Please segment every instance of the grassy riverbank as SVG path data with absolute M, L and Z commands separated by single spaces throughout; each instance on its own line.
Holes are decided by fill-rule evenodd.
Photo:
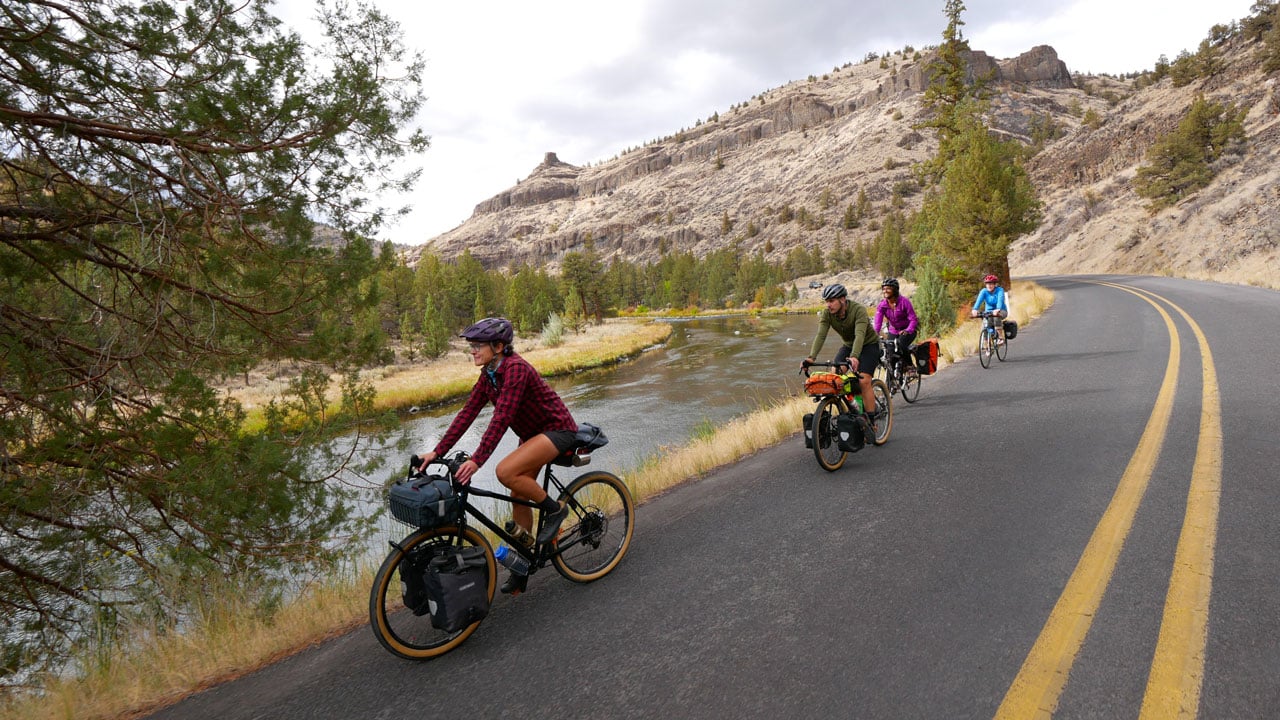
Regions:
M 89 654 L 81 659 L 82 677 L 49 681 L 44 698 L 0 707 L 0 715 L 17 720 L 83 719 L 132 717 L 172 702 L 188 694 L 246 674 L 367 622 L 368 591 L 375 567 L 350 568 L 312 586 L 296 600 L 268 617 L 233 588 L 209 601 L 196 625 L 180 636 L 138 628 L 133 653 Z M 699 435 L 681 448 L 666 451 L 624 475 L 638 503 L 784 440 L 800 430 L 800 416 L 813 405 L 806 397 L 792 397 Z M 671 327 L 665 323 L 616 323 L 623 328 L 565 343 L 562 348 L 540 348 L 517 340 L 517 348 L 546 374 L 552 368 L 582 367 L 576 363 L 605 364 L 661 341 L 636 329 L 655 327 L 664 340 Z M 1010 293 L 1017 298 L 1013 318 L 1025 327 L 1053 303 L 1053 294 L 1030 283 L 1017 282 Z M 441 364 L 433 370 L 406 368 L 374 379 L 375 387 L 393 397 L 396 386 L 411 387 L 416 394 L 446 374 Z M 963 323 L 942 341 L 941 368 L 975 351 L 977 323 Z M 458 356 L 441 361 L 466 371 L 464 394 L 474 380 L 475 369 Z M 601 361 L 600 350 L 617 350 L 635 346 L 634 352 L 615 354 L 613 360 Z M 402 399 L 384 407 L 404 407 Z
M 513 343 L 517 351 L 544 376 L 553 377 L 624 361 L 651 347 L 665 342 L 671 332 L 671 324 L 643 320 L 617 319 L 598 325 L 587 325 L 579 332 L 565 332 L 559 344 L 549 345 L 540 337 L 517 337 Z M 374 388 L 373 412 L 402 411 L 435 405 L 465 396 L 473 387 L 478 372 L 465 349 L 465 344 L 457 340 L 456 347 L 438 359 L 414 362 L 409 361 L 361 371 L 358 378 Z M 297 368 L 261 368 L 224 386 L 222 390 L 240 402 L 247 412 L 246 427 L 250 430 L 261 427 L 266 406 L 285 389 L 297 373 Z M 338 409 L 341 378 L 333 374 L 327 396 L 330 414 Z

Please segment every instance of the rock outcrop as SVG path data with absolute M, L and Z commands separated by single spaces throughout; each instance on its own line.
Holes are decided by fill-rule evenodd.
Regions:
M 1037 46 L 1013 59 L 998 63 L 1001 82 L 1024 84 L 1042 88 L 1065 89 L 1074 88 L 1074 83 L 1066 65 L 1059 57 L 1052 47 L 1045 45 Z
M 560 161 L 554 152 L 547 152 L 541 165 L 536 167 L 526 180 L 507 190 L 477 205 L 475 214 L 498 212 L 508 208 L 527 207 L 565 198 L 571 198 L 578 194 L 577 180 L 581 168 Z

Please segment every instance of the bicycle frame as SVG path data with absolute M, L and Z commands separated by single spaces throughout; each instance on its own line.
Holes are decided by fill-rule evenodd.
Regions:
M 572 447 L 542 467 L 542 488 L 563 501 L 569 513 L 540 514 L 535 532 L 549 533 L 552 523 L 569 525 L 553 537 L 526 547 L 515 537 L 524 535 L 507 531 L 484 509 L 472 506 L 470 497 L 487 497 L 516 506 L 535 508 L 539 503 L 456 482 L 456 471 L 470 457 L 464 451 L 429 462 L 445 466 L 445 473 L 428 473 L 416 456 L 410 461 L 414 479 L 428 477 L 433 482 L 450 481 L 458 506 L 449 508 L 450 522 L 432 523 L 433 518 L 405 512 L 407 506 L 391 504 L 392 516 L 429 523 L 414 530 L 399 543 L 390 540 L 392 548 L 375 574 L 370 590 L 369 610 L 370 626 L 380 645 L 395 655 L 414 660 L 428 660 L 451 651 L 471 635 L 483 619 L 497 589 L 496 578 L 501 565 L 493 549 L 494 540 L 506 542 L 528 565 L 527 575 L 549 565 L 570 582 L 592 583 L 614 570 L 628 549 L 634 532 L 635 506 L 629 490 L 621 478 L 606 471 L 590 471 L 562 483 L 550 465 L 579 467 L 588 464 L 591 451 L 609 442 L 596 426 L 585 423 L 580 426 Z M 477 557 L 482 554 L 485 572 L 462 588 L 474 591 L 478 582 L 488 598 L 485 602 L 473 597 L 456 598 L 432 584 L 434 561 L 451 547 L 469 548 L 466 573 L 480 568 Z M 434 502 L 435 496 L 424 496 L 408 502 L 411 509 L 418 502 Z M 451 597 L 465 604 L 460 607 L 451 605 Z M 452 608 L 456 613 L 440 618 Z
M 881 357 L 881 366 L 885 368 L 886 379 L 891 391 L 896 392 L 900 390 L 903 384 L 903 378 L 901 364 L 904 358 L 900 355 L 895 363 L 891 349 L 896 343 L 896 338 L 881 337 L 880 341 Z
M 1007 348 L 1003 341 L 1001 322 L 1001 318 L 995 311 L 983 311 L 977 317 L 981 319 L 983 324 L 979 337 L 977 353 L 983 368 L 989 368 L 991 361 L 991 356 L 996 356 L 1000 361 L 1004 361 Z
M 555 548 L 554 552 L 546 552 L 544 547 L 536 541 L 532 549 L 517 540 L 495 521 L 481 510 L 473 506 L 469 500 L 470 495 L 485 497 L 515 505 L 519 505 L 535 509 L 539 507 L 538 503 L 504 493 L 487 490 L 469 485 L 460 485 L 454 484 L 465 515 L 458 523 L 459 527 L 464 526 L 468 515 L 488 529 L 501 541 L 505 543 L 530 563 L 530 575 L 536 569 L 543 567 L 556 555 L 564 549 L 556 543 L 548 543 L 547 546 Z M 565 493 L 566 488 L 554 474 L 552 470 L 552 462 L 543 467 L 542 489 L 550 496 L 553 488 L 560 494 Z M 535 538 L 543 525 L 543 518 L 540 512 L 537 525 L 532 531 Z

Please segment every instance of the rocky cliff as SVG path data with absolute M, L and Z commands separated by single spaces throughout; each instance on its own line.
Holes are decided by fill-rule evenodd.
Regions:
M 780 259 L 795 245 L 854 243 L 874 237 L 880 217 L 895 205 L 909 209 L 919 203 L 910 165 L 930 156 L 935 146 L 930 132 L 914 129 L 926 117 L 921 102 L 930 60 L 912 53 L 845 67 L 765 92 L 667 138 L 589 168 L 564 163 L 552 152 L 518 185 L 478 204 L 470 220 L 421 247 L 448 258 L 467 250 L 490 267 L 522 262 L 555 267 L 564 252 L 585 248 L 588 239 L 603 256 L 653 262 L 668 247 L 700 254 L 732 244 Z M 1251 47 L 1236 39 L 1223 47 L 1224 69 L 1216 75 L 1176 89 L 1168 78 L 1138 91 L 1131 80 L 1073 75 L 1051 46 L 1038 46 L 1017 57 L 998 61 L 976 50 L 968 58 L 970 75 L 986 78 L 992 93 L 991 126 L 1009 138 L 1044 144 L 1028 166 L 1047 209 L 1042 228 L 1017 244 L 1011 257 L 1016 274 L 1086 271 L 1161 272 L 1274 284 L 1280 223 L 1274 156 L 1280 146 L 1273 88 L 1260 73 Z M 1198 93 L 1248 108 L 1249 151 L 1227 162 L 1213 186 L 1153 217 L 1128 184 L 1150 145 L 1173 128 Z M 872 202 L 872 214 L 856 228 L 843 228 L 842 217 L 861 192 Z

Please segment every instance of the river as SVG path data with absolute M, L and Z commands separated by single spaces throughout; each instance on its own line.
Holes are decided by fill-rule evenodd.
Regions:
M 623 473 L 668 448 L 683 445 L 703 426 L 720 424 L 801 391 L 801 377 L 796 373 L 818 326 L 814 314 L 707 318 L 673 321 L 673 331 L 667 342 L 626 363 L 552 379 L 551 384 L 560 395 L 577 421 L 599 425 L 611 442 L 593 455 L 592 467 Z M 409 419 L 405 427 L 417 452 L 433 448 L 462 404 L 458 402 Z M 508 431 L 491 461 L 477 473 L 475 483 L 484 488 L 500 488 L 493 471 L 497 460 L 515 448 L 516 437 Z M 491 416 L 491 408 L 486 408 L 454 449 L 474 450 Z M 833 334 L 828 339 L 822 355 L 834 355 L 839 339 Z

